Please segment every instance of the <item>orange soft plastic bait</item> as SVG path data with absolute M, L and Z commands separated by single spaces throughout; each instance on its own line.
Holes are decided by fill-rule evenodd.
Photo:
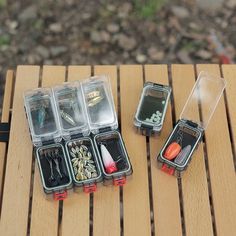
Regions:
M 167 148 L 164 154 L 164 157 L 169 160 L 171 160 L 175 158 L 179 153 L 181 150 L 181 146 L 176 142 L 172 142 Z

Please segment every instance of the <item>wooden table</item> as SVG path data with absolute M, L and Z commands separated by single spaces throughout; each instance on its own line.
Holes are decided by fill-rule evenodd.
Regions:
M 5 236 L 38 235 L 103 235 L 142 235 L 191 235 L 202 236 L 216 235 L 231 236 L 236 235 L 236 178 L 235 173 L 236 121 L 236 65 L 224 65 L 220 67 L 216 65 L 160 65 L 123 65 L 118 67 L 114 66 L 45 66 L 41 68 L 37 66 L 17 66 L 15 83 L 13 71 L 8 71 L 7 75 L 3 111 L 2 122 L 8 122 L 10 117 L 10 107 L 12 107 L 11 127 L 9 144 L 0 143 L 0 187 L 1 207 L 0 234 Z M 23 91 L 41 86 L 50 86 L 67 81 L 82 79 L 93 74 L 107 74 L 111 77 L 112 88 L 122 133 L 134 169 L 133 178 L 123 187 L 100 187 L 96 193 L 90 195 L 73 193 L 65 202 L 47 201 L 43 192 L 38 169 L 32 154 L 33 151 L 23 107 Z M 196 74 L 204 69 L 217 75 L 222 74 L 228 83 L 226 91 L 219 104 L 205 134 L 204 141 L 195 153 L 191 164 L 181 180 L 166 174 L 156 168 L 156 157 L 159 151 L 173 127 L 173 123 L 177 120 L 196 79 Z M 154 138 L 149 138 L 136 134 L 133 125 L 133 119 L 144 81 L 152 81 L 164 84 L 170 84 L 173 88 L 173 98 L 168 110 L 161 136 Z M 195 114 L 199 116 L 197 106 Z M 11 103 L 13 91 L 14 97 Z

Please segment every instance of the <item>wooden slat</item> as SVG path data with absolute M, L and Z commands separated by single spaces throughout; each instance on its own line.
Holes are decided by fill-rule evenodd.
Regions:
M 120 212 L 119 191 L 119 187 L 107 186 L 102 187 L 98 191 L 98 192 L 94 194 L 94 203 L 93 207 L 94 211 L 93 222 L 93 235 L 104 235 L 102 236 L 109 235 L 116 236 L 120 235 Z M 117 109 L 117 66 L 95 66 L 94 71 L 94 75 L 107 74 L 110 78 L 114 100 Z
M 209 198 L 208 189 L 207 178 L 204 158 L 203 145 L 201 144 L 198 149 L 194 154 L 192 161 L 182 178 L 182 184 L 183 200 L 186 235 L 212 235 L 213 233 Z M 181 112 L 194 85 L 195 81 L 194 67 L 191 65 L 174 65 L 171 67 L 172 75 L 172 81 L 175 105 L 176 119 L 179 119 Z M 199 108 L 197 102 L 192 109 L 193 116 L 199 119 Z
M 33 190 L 32 208 L 31 225 L 30 231 L 31 235 L 38 235 L 44 232 L 47 232 L 47 235 L 57 235 L 58 229 L 58 210 L 59 202 L 51 200 L 46 200 L 45 195 L 43 192 L 43 188 L 40 177 L 37 163 L 35 163 L 35 170 Z M 66 68 L 63 66 L 43 66 L 42 83 L 42 87 L 51 87 L 57 84 L 59 84 L 65 81 L 65 74 Z
M 1 122 L 9 122 L 10 114 L 11 99 L 12 95 L 13 85 L 13 71 L 9 70 L 8 72 L 7 70 L 6 81 L 4 91 L 3 105 L 2 108 L 2 115 Z M 0 143 L 0 201 L 1 203 L 2 193 L 3 175 L 4 171 L 5 159 L 7 143 Z
M 236 65 L 222 65 L 222 67 L 223 77 L 226 79 L 227 83 L 226 91 L 228 108 L 229 115 L 230 121 L 231 130 L 232 134 L 232 140 L 234 148 L 234 153 L 236 153 L 236 105 L 235 107 L 236 101 Z
M 158 138 L 154 137 L 150 138 L 150 153 L 151 165 L 152 181 L 153 203 L 154 216 L 155 230 L 155 235 L 182 235 L 180 208 L 179 198 L 178 183 L 176 178 L 168 175 L 157 169 L 157 156 L 164 144 L 167 138 L 172 130 L 172 125 L 171 108 L 170 104 L 169 104 L 161 135 Z M 145 65 L 145 77 L 146 81 L 168 85 L 168 74 L 166 65 Z
M 124 222 L 124 235 L 150 235 L 151 231 L 150 220 L 150 211 L 147 165 L 146 138 L 140 135 L 135 133 L 135 129 L 133 127 L 133 120 L 143 85 L 143 72 L 141 66 L 131 65 L 122 65 L 120 68 L 120 85 L 121 107 L 121 123 L 122 133 L 133 168 L 133 178 L 124 186 L 123 191 Z
M 89 195 L 85 194 L 82 192 L 78 194 L 73 194 L 68 197 L 69 198 L 65 200 L 63 204 L 63 213 L 61 225 L 61 235 L 65 236 L 68 235 L 68 236 L 75 235 L 89 235 L 89 206 L 90 202 L 89 199 L 90 199 Z M 89 66 L 69 66 L 68 69 L 68 81 L 81 80 L 90 76 L 91 74 L 91 67 Z
M 217 235 L 235 235 L 236 211 L 235 203 L 236 195 L 236 183 L 235 172 L 230 141 L 225 106 L 224 102 L 224 98 L 222 97 L 207 129 L 205 133 L 207 149 L 207 155 L 208 159 L 213 203 L 216 226 Z M 197 69 L 198 73 L 203 70 L 209 72 L 218 76 L 220 76 L 219 66 L 215 65 L 197 65 Z M 204 117 L 204 110 L 208 108 L 202 106 L 202 112 Z
M 12 118 L 9 144 L 5 180 L 2 207 L 2 212 L 0 226 L 0 235 L 26 235 L 27 231 L 28 211 L 31 175 L 32 155 L 32 145 L 28 128 L 27 119 L 26 121 L 23 102 L 23 92 L 26 90 L 35 88 L 38 86 L 39 74 L 39 66 L 18 66 L 17 68 L 15 89 L 14 96 Z

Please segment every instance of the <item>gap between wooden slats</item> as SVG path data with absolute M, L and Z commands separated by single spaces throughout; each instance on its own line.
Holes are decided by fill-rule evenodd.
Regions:
M 224 97 L 222 97 L 208 126 L 205 133 L 206 143 L 206 148 L 208 160 L 213 202 L 216 226 L 216 231 L 217 235 L 235 235 L 235 229 L 236 209 L 235 205 L 236 193 L 236 185 L 235 172 L 233 160 L 230 140 L 225 106 L 224 101 Z M 197 65 L 197 72 L 206 71 L 220 77 L 220 71 L 218 65 Z M 204 111 L 208 107 L 204 107 L 201 103 L 202 115 L 204 116 Z
M 47 234 L 52 236 L 58 234 L 58 230 L 59 202 L 57 201 L 53 201 L 52 199 L 48 200 L 46 198 L 41 181 L 39 171 L 37 164 L 36 163 L 35 169 L 33 189 L 32 210 L 31 218 L 30 231 L 30 235 L 37 235 L 41 233 L 47 232 Z M 51 87 L 57 84 L 62 84 L 65 80 L 66 67 L 62 66 L 44 66 L 42 74 L 42 87 Z
M 187 169 L 183 175 L 181 183 L 182 187 L 183 205 L 183 209 L 185 225 L 186 235 L 213 235 L 213 231 L 210 206 L 208 188 L 207 180 L 207 176 L 205 166 L 203 147 L 202 142 L 196 151 L 193 155 L 192 160 L 190 164 Z M 172 78 L 172 82 L 175 104 L 176 120 L 178 120 L 189 95 L 194 85 L 195 81 L 194 67 L 191 65 L 172 65 L 171 68 Z M 199 108 L 197 102 L 192 108 L 191 113 L 196 117 L 196 121 L 199 117 Z
M 90 235 L 90 195 L 83 193 L 82 188 L 80 193 L 74 193 L 70 194 L 63 204 L 63 209 L 61 223 L 59 227 L 59 235 L 67 236 L 76 235 Z M 81 80 L 86 78 L 91 75 L 91 66 L 68 66 L 68 81 Z
M 179 196 L 178 187 L 178 183 L 176 178 L 168 175 L 157 168 L 157 156 L 165 142 L 171 131 L 173 126 L 172 123 L 171 109 L 171 105 L 169 103 L 162 131 L 160 136 L 150 138 L 150 153 L 151 169 L 152 187 L 153 205 L 154 217 L 155 235 L 182 235 L 180 208 Z M 145 80 L 153 82 L 167 85 L 169 84 L 167 66 L 165 65 L 145 65 Z
M 233 153 L 234 163 L 235 169 L 236 171 L 236 106 L 235 108 L 236 100 L 236 90 L 235 92 L 236 84 L 236 65 L 222 65 L 221 70 L 222 68 L 222 77 L 223 77 L 227 80 L 227 85 L 225 93 L 225 99 L 227 115 L 228 122 L 231 142 Z
M 15 88 L 13 106 L 10 136 L 7 160 L 2 206 L 2 212 L 0 226 L 0 235 L 26 235 L 27 231 L 28 211 L 30 188 L 32 157 L 32 145 L 28 128 L 27 119 L 26 121 L 23 100 L 23 91 L 36 88 L 38 84 L 39 74 L 39 66 L 18 66 L 17 68 Z
M 3 103 L 2 110 L 2 115 L 1 122 L 4 123 L 10 122 L 10 111 L 12 94 L 13 88 L 14 76 L 13 71 L 9 70 L 8 72 L 7 70 L 6 81 L 4 91 Z M 1 219 L 2 193 L 4 185 L 4 180 L 6 163 L 7 149 L 7 143 L 0 143 L 0 217 Z
M 93 235 L 112 235 L 116 236 L 120 235 L 120 200 L 119 196 L 120 194 L 119 187 L 114 186 L 110 185 L 111 186 L 101 186 L 96 193 L 94 193 L 93 217 Z M 94 66 L 94 75 L 99 75 L 104 74 L 110 77 L 111 86 L 114 100 L 116 109 L 116 111 L 118 110 L 117 105 L 117 66 Z
M 134 171 L 132 180 L 127 183 L 123 188 L 123 197 L 124 219 L 124 235 L 151 235 L 150 214 L 150 208 L 148 184 L 147 162 L 146 138 L 138 134 L 136 134 L 133 125 L 133 118 L 136 110 L 143 85 L 143 72 L 141 66 L 131 65 L 122 65 L 120 68 L 120 87 L 121 109 L 121 113 L 122 133 L 131 162 L 133 166 L 133 171 Z

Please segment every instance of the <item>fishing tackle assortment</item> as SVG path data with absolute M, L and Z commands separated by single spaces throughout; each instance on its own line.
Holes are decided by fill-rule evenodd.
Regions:
M 154 83 L 150 82 L 145 82 L 143 89 L 137 109 L 134 120 L 134 124 L 138 131 L 142 134 L 148 136 L 155 134 L 160 134 L 163 125 L 170 96 L 171 92 L 171 88 L 168 86 Z
M 170 175 L 174 175 L 181 178 L 181 173 L 186 169 L 190 162 L 193 153 L 196 149 L 201 140 L 203 135 L 219 101 L 222 95 L 226 85 L 224 78 L 216 77 L 205 72 L 201 72 L 199 75 L 197 80 L 183 109 L 183 110 L 177 123 L 160 152 L 157 158 L 159 168 Z M 202 116 L 198 115 L 200 109 L 201 111 L 201 115 Z
M 94 145 L 98 158 L 101 168 L 102 174 L 106 184 L 111 182 L 115 185 L 124 185 L 126 182 L 126 178 L 132 174 L 132 169 L 126 149 L 121 135 L 118 129 L 118 123 L 114 105 L 114 103 L 109 83 L 107 83 L 107 78 L 103 76 L 98 79 L 97 77 L 93 77 L 86 81 L 82 82 L 82 90 L 85 100 L 86 107 L 86 111 L 88 115 L 89 125 L 93 138 Z
M 67 153 L 69 157 L 69 164 L 71 171 L 75 187 L 79 187 L 75 189 L 79 192 L 81 186 L 83 186 L 84 192 L 88 193 L 96 191 L 97 187 L 97 183 L 102 182 L 102 175 L 100 167 L 98 162 L 97 157 L 92 140 L 88 137 L 81 137 L 81 138 L 69 141 L 66 143 L 66 147 Z
M 128 176 L 132 173 L 132 169 L 131 164 L 127 155 L 127 153 L 121 135 L 118 131 L 114 130 L 115 131 L 110 131 L 103 133 L 98 134 L 94 137 L 96 149 L 98 154 L 103 174 L 108 183 L 112 180 L 114 185 L 121 185 L 125 184 L 126 180 L 126 176 Z
M 42 182 L 45 193 L 53 193 L 54 199 L 63 201 L 67 196 L 67 190 L 74 186 L 77 191 L 83 188 L 84 192 L 88 193 L 96 191 L 98 183 L 102 182 L 106 184 L 111 182 L 115 185 L 125 185 L 127 177 L 132 174 L 132 167 L 121 135 L 118 129 L 118 123 L 109 81 L 106 76 L 96 76 L 85 80 L 81 83 L 77 81 L 56 86 L 52 89 L 48 88 L 41 88 L 25 92 L 24 97 L 25 108 L 32 140 L 35 147 L 35 152 Z M 181 176 L 182 171 L 186 169 L 191 159 L 193 153 L 196 149 L 212 116 L 226 85 L 225 80 L 211 75 L 205 72 L 201 72 L 185 105 L 177 123 L 157 157 L 158 165 L 162 170 L 172 175 Z M 134 120 L 134 124 L 141 133 L 148 136 L 160 132 L 162 128 L 171 91 L 170 87 L 153 83 L 147 82 L 144 87 Z M 200 108 L 201 116 L 197 115 Z
M 32 91 L 27 91 L 24 95 L 25 109 L 28 120 L 30 131 L 31 137 L 33 142 L 35 146 L 42 146 L 42 142 L 45 142 L 53 139 L 55 142 L 59 142 L 61 140 L 58 123 L 57 121 L 56 110 L 54 105 L 54 101 L 51 89 L 48 88 L 42 89 L 39 88 Z
M 81 83 L 77 81 L 56 86 L 52 88 L 41 88 L 25 92 L 24 97 L 25 109 L 29 125 L 32 141 L 35 147 L 35 152 L 42 182 L 45 193 L 52 194 L 55 200 L 64 200 L 67 196 L 67 190 L 74 186 L 76 191 L 82 189 L 87 193 L 96 191 L 98 183 L 102 182 L 106 183 L 112 179 L 114 185 L 123 185 L 126 181 L 126 177 L 132 173 L 132 168 L 121 136 L 118 130 L 118 123 L 109 81 L 106 76 L 96 76 L 85 80 Z
M 41 173 L 43 177 L 43 184 L 45 189 L 49 194 L 52 190 L 54 191 L 62 186 L 66 188 L 71 187 L 72 181 L 71 177 L 69 173 L 68 165 L 64 157 L 65 154 L 63 146 L 60 144 L 52 144 L 52 145 L 45 147 L 41 147 L 37 149 L 37 156 L 39 168 Z

